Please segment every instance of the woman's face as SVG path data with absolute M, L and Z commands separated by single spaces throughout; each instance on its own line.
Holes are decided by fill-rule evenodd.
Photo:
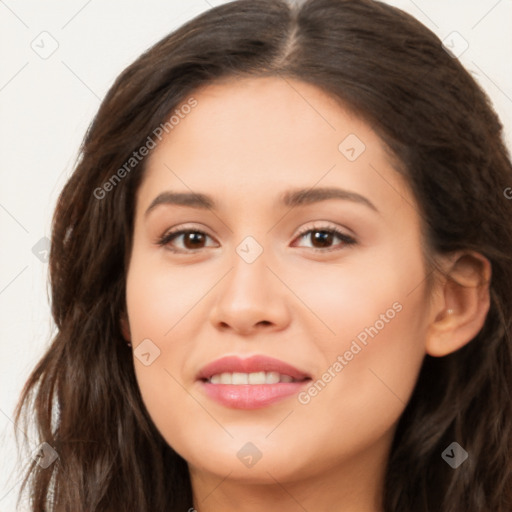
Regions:
M 392 166 L 380 140 L 368 125 L 352 115 L 321 90 L 303 82 L 272 77 L 228 81 L 204 87 L 193 95 L 198 104 L 179 120 L 148 157 L 147 170 L 137 195 L 133 246 L 127 280 L 127 310 L 136 376 L 147 410 L 166 441 L 188 461 L 191 472 L 263 482 L 273 478 L 279 482 L 296 481 L 349 465 L 374 474 L 386 457 L 396 424 L 411 394 L 424 356 L 428 309 L 419 217 L 411 192 Z M 165 238 L 171 230 L 188 232 Z M 207 195 L 207 206 L 198 200 Z

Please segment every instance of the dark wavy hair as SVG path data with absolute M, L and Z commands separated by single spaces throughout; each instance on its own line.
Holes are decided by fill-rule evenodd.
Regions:
M 269 76 L 296 79 L 318 86 L 366 121 L 382 138 L 412 190 L 426 227 L 425 246 L 432 257 L 461 249 L 476 251 L 491 261 L 490 310 L 478 335 L 462 348 L 445 357 L 425 357 L 414 392 L 399 421 L 387 465 L 382 507 L 385 512 L 510 512 L 512 508 L 512 337 L 512 203 L 504 192 L 512 183 L 512 161 L 502 138 L 502 126 L 487 96 L 461 64 L 444 49 L 439 38 L 414 18 L 396 8 L 373 0 L 309 0 L 293 5 L 281 0 L 239 0 L 215 7 L 189 21 L 149 49 L 121 73 L 105 97 L 83 141 L 74 171 L 62 191 L 54 213 L 49 266 L 52 314 L 57 325 L 51 344 L 29 377 L 16 407 L 15 420 L 20 429 L 35 424 L 38 440 L 54 447 L 59 457 L 46 470 L 33 460 L 27 466 L 19 497 L 29 491 L 32 512 L 185 511 L 193 505 L 188 466 L 157 431 L 143 403 L 134 374 L 132 353 L 123 339 L 119 319 L 126 313 L 125 280 L 131 251 L 135 194 L 146 168 L 144 159 L 100 200 L 95 193 L 197 87 L 225 78 Z M 441 458 L 443 450 L 455 440 L 469 453 L 469 459 L 454 470 Z

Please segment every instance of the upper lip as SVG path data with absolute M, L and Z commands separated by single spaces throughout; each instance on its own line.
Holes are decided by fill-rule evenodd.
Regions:
M 306 373 L 289 364 L 274 358 L 262 355 L 256 355 L 246 358 L 241 358 L 237 356 L 227 356 L 216 360 L 204 366 L 199 372 L 197 378 L 199 380 L 208 380 L 214 375 L 225 373 L 233 373 L 237 372 L 241 373 L 270 372 L 277 372 L 283 375 L 288 375 L 294 379 L 299 380 L 303 380 L 311 377 Z

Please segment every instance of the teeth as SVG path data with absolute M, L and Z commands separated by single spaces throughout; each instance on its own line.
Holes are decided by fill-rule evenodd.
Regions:
M 223 384 L 231 384 L 232 382 L 232 374 L 228 373 L 222 373 L 220 376 L 220 383 Z
M 235 385 L 248 384 L 248 374 L 244 373 L 233 373 L 231 378 L 232 382 L 231 383 Z
M 279 382 L 280 380 L 280 374 L 277 372 L 268 372 L 266 375 L 266 383 L 270 384 L 274 384 Z
M 248 374 L 248 383 L 251 384 L 265 384 L 266 382 L 266 374 L 263 370 L 262 372 L 257 372 Z
M 210 383 L 215 384 L 229 384 L 234 385 L 255 384 L 253 385 L 284 383 L 290 383 L 296 381 L 291 376 L 287 375 L 279 374 L 279 372 L 268 372 L 260 371 L 262 372 L 244 373 L 235 372 L 231 373 L 227 372 L 213 375 L 209 380 Z

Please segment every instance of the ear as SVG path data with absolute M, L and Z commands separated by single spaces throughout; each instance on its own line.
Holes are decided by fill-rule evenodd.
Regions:
M 476 336 L 483 326 L 490 306 L 490 296 L 489 287 L 491 276 L 491 265 L 488 259 L 479 253 L 468 251 L 453 253 L 449 256 L 445 266 L 445 274 L 438 283 L 431 311 L 431 319 L 427 330 L 426 343 L 426 351 L 430 356 L 441 357 L 454 352 L 469 342 Z
M 120 318 L 120 324 L 121 330 L 123 337 L 127 342 L 131 341 L 131 336 L 129 324 L 126 312 L 123 312 Z

